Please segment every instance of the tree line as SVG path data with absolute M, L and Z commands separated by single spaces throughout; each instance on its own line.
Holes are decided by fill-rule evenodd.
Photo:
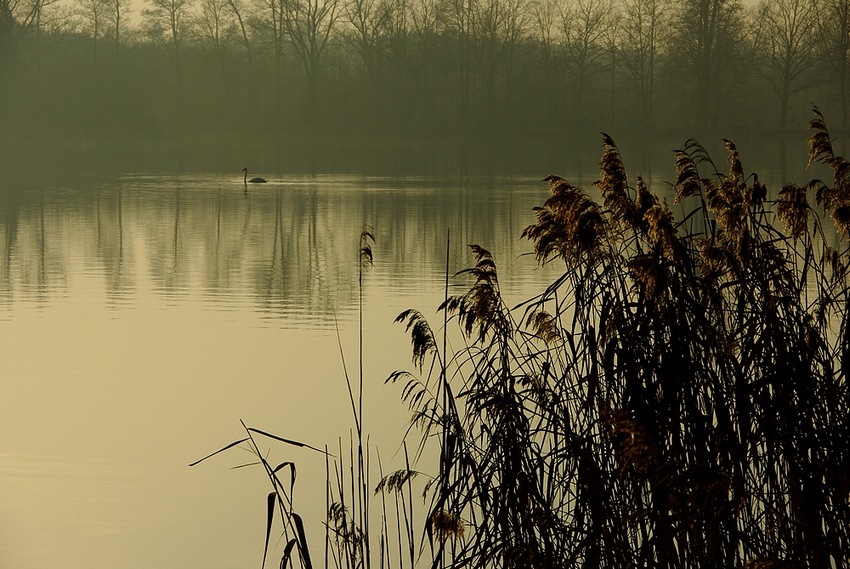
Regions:
M 781 131 L 795 128 L 813 100 L 847 128 L 850 60 L 850 0 L 768 0 L 749 6 L 738 0 L 147 0 L 138 7 L 129 0 L 0 0 L 0 125 L 15 131 L 50 129 L 94 136 L 107 132 L 154 136 L 277 132 L 281 128 L 316 130 L 331 135 L 344 129 L 366 132 L 554 133 L 603 125 L 623 131 L 738 128 Z

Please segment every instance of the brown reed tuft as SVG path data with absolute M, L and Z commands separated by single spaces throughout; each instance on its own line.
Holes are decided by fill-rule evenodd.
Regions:
M 544 311 L 534 311 L 528 314 L 526 321 L 526 326 L 531 328 L 537 336 L 541 338 L 548 346 L 557 343 L 561 338 L 561 334 L 559 329 L 557 320 L 551 315 Z
M 453 514 L 441 509 L 433 511 L 429 519 L 429 528 L 441 543 L 443 543 L 450 539 L 456 539 L 463 538 L 464 534 L 464 525 L 462 520 L 457 514 Z
M 789 233 L 792 238 L 798 239 L 808 232 L 809 211 L 809 207 L 806 195 L 806 188 L 802 188 L 793 183 L 787 183 L 780 191 L 776 201 L 776 211 L 779 218 L 784 224 Z
M 692 155 L 684 149 L 674 151 L 677 176 L 674 185 L 676 189 L 674 203 L 679 203 L 688 197 L 692 196 L 701 195 L 702 187 L 697 164 Z
M 638 209 L 628 194 L 629 189 L 627 176 L 620 152 L 612 138 L 603 132 L 603 151 L 599 166 L 601 174 L 601 179 L 593 183 L 599 189 L 603 199 L 603 206 L 613 213 L 613 222 L 618 225 L 623 224 L 634 227 L 638 223 L 643 212 Z
M 552 195 L 545 203 L 543 207 L 535 208 L 537 222 L 524 229 L 521 236 L 535 241 L 535 252 L 539 261 L 544 262 L 552 258 L 558 258 L 572 262 L 577 262 L 586 257 L 592 257 L 599 252 L 605 235 L 607 222 L 603 217 L 598 205 L 582 191 L 562 178 L 555 176 L 550 176 L 545 179 L 548 183 Z

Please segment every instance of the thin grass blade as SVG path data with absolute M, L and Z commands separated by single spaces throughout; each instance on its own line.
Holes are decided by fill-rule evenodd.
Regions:
M 237 441 L 233 442 L 222 448 L 196 461 L 189 464 L 190 467 L 194 466 L 212 457 L 233 447 L 245 442 L 249 440 L 248 438 L 244 438 Z
M 274 435 L 269 433 L 252 427 L 248 427 L 247 430 L 287 444 L 301 448 L 307 448 L 315 451 L 324 454 L 324 451 L 308 444 Z

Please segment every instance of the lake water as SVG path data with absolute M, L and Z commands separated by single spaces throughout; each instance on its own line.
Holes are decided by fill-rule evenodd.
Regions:
M 285 176 L 245 191 L 238 177 L 196 173 L 176 175 L 129 175 L 67 187 L 36 187 L 3 204 L 0 238 L 0 342 L 4 374 L 0 426 L 0 567 L 11 569 L 196 567 L 215 568 L 258 566 L 262 549 L 266 485 L 258 469 L 230 470 L 250 457 L 237 449 L 191 469 L 188 463 L 244 435 L 238 421 L 320 447 L 348 437 L 351 421 L 340 343 L 350 375 L 357 377 L 359 234 L 364 223 L 374 226 L 374 269 L 364 276 L 365 426 L 389 468 L 409 417 L 396 388 L 382 384 L 393 369 L 410 368 L 408 339 L 393 317 L 409 306 L 433 314 L 443 295 L 447 231 L 451 230 L 450 271 L 470 265 L 466 244 L 479 243 L 493 251 L 503 271 L 504 289 L 516 298 L 546 278 L 528 255 L 529 244 L 515 238 L 534 218 L 529 208 L 545 199 L 545 186 L 533 179 L 444 180 L 326 176 Z M 296 498 L 309 524 L 323 521 L 324 460 L 313 452 L 268 445 L 300 466 Z
M 231 469 L 252 459 L 237 448 L 190 469 L 187 464 L 243 436 L 240 422 L 319 447 L 347 437 L 352 424 L 344 373 L 358 377 L 358 261 L 360 228 L 374 226 L 374 268 L 365 275 L 363 293 L 365 425 L 387 471 L 401 466 L 397 451 L 409 416 L 396 388 L 382 383 L 395 368 L 411 369 L 408 337 L 392 319 L 405 308 L 418 308 L 433 318 L 444 293 L 447 236 L 450 232 L 449 271 L 453 273 L 472 263 L 466 246 L 475 242 L 492 251 L 500 269 L 502 291 L 510 302 L 526 299 L 551 280 L 554 269 L 537 269 L 528 242 L 517 238 L 548 194 L 541 176 L 564 169 L 532 167 L 536 175 L 432 176 L 277 175 L 267 184 L 244 188 L 239 175 L 215 173 L 93 175 L 19 182 L 5 188 L 0 199 L 0 355 L 4 380 L 0 406 L 0 567 L 7 569 L 258 568 L 262 556 L 267 485 L 259 468 Z M 320 534 L 324 503 L 324 459 L 309 451 L 269 444 L 272 454 L 299 464 L 295 503 L 314 535 Z M 597 175 L 590 160 L 586 175 L 574 174 L 570 179 L 587 187 Z M 652 183 L 658 192 L 670 192 L 660 180 L 672 178 L 672 158 L 669 169 Z

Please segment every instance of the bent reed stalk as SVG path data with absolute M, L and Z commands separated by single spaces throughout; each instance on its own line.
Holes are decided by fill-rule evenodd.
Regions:
M 387 380 L 401 385 L 425 441 L 441 441 L 438 476 L 430 486 L 425 532 L 434 553 L 431 567 L 846 567 L 850 562 L 850 458 L 848 288 L 850 213 L 850 162 L 835 155 L 824 119 L 815 107 L 808 165 L 819 162 L 832 169 L 833 181 L 784 186 L 772 202 L 757 175 L 746 176 L 735 143 L 725 140 L 729 169 L 720 173 L 700 144 L 690 139 L 676 154 L 675 201 L 691 212 L 679 221 L 638 177 L 632 185 L 615 142 L 604 134 L 599 188 L 602 204 L 557 175 L 545 178 L 552 196 L 536 211 L 536 222 L 524 230 L 540 263 L 561 262 L 565 271 L 541 294 L 512 309 L 502 301 L 494 257 L 480 246 L 470 246 L 476 265 L 462 272 L 473 280 L 468 292 L 449 298 L 441 307 L 457 321 L 468 343 L 454 353 L 440 353 L 433 333 L 419 312 L 407 311 L 398 317 L 411 332 L 414 361 L 421 373 L 432 357 L 435 363 L 423 377 L 398 371 Z M 821 211 L 833 220 L 834 238 L 809 200 L 813 194 Z

